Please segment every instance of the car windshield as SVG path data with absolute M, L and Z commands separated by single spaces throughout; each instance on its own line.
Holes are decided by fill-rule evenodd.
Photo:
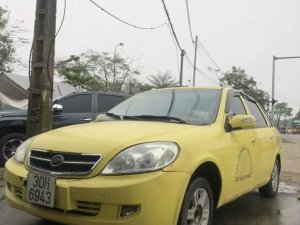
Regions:
M 201 125 L 207 125 L 213 123 L 215 120 L 219 106 L 221 90 L 193 89 L 163 89 L 159 90 L 153 90 L 138 94 L 121 103 L 106 113 L 106 116 L 115 119 L 142 120 L 161 121 L 166 122 L 183 123 Z

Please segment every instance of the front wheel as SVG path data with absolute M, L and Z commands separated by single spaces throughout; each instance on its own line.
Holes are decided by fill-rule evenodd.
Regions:
M 0 141 L 0 167 L 4 166 L 5 162 L 14 155 L 15 152 L 18 146 L 23 143 L 24 140 L 26 140 L 26 136 L 24 134 L 20 133 L 10 133 L 12 134 L 8 134 L 2 137 Z
M 178 221 L 178 225 L 211 225 L 212 221 L 214 204 L 213 201 L 213 195 L 211 187 L 209 183 L 206 179 L 202 178 L 196 178 L 188 187 L 183 201 Z
M 268 183 L 259 189 L 259 193 L 260 193 L 262 197 L 274 197 L 276 196 L 278 192 L 279 182 L 280 168 L 279 161 L 280 160 L 276 159 L 272 172 L 271 177 Z

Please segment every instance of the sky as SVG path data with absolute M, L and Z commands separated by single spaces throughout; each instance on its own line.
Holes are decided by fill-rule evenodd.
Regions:
M 221 73 L 231 70 L 231 66 L 239 66 L 257 81 L 260 88 L 268 92 L 271 97 L 272 83 L 272 61 L 273 55 L 278 57 L 293 56 L 300 56 L 300 0 L 188 0 L 192 33 L 193 37 L 198 36 L 201 43 L 218 66 L 210 61 L 202 48 L 198 48 L 197 59 L 197 67 L 204 73 L 196 73 L 196 86 L 215 86 Z M 147 81 L 147 76 L 169 70 L 175 79 L 179 80 L 180 53 L 171 35 L 169 28 L 165 25 L 153 30 L 143 30 L 134 28 L 118 21 L 105 13 L 87 0 L 67 0 L 66 15 L 61 31 L 56 40 L 55 52 L 56 58 L 63 59 L 72 54 L 80 54 L 88 49 L 92 49 L 99 52 L 108 52 L 113 54 L 115 48 L 120 42 L 125 44 L 117 47 L 116 52 L 122 56 L 137 60 L 136 65 L 141 71 L 141 81 Z M 155 27 L 168 22 L 161 0 L 93 0 L 111 13 L 131 24 L 142 27 Z M 276 60 L 275 79 L 275 98 L 280 102 L 286 102 L 294 109 L 293 114 L 297 113 L 300 108 L 300 59 Z M 185 0 L 165 0 L 166 5 L 177 37 L 181 47 L 185 50 L 190 60 L 194 61 L 194 48 L 190 34 Z M 7 7 L 10 11 L 11 25 L 17 23 L 28 31 L 24 36 L 32 41 L 36 0 L 1 0 L 0 4 Z M 185 57 L 183 68 L 183 85 L 191 85 L 193 69 Z M 24 62 L 28 62 L 30 44 L 17 47 L 17 54 Z M 64 0 L 58 0 L 57 13 L 57 28 L 60 25 L 64 7 Z M 27 75 L 27 68 L 16 68 L 15 73 Z M 213 72 L 209 67 L 216 71 L 217 66 L 221 68 L 220 72 Z

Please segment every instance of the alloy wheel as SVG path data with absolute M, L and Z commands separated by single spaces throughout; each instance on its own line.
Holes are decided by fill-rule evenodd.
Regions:
M 13 156 L 15 154 L 16 150 L 20 144 L 21 145 L 23 142 L 23 141 L 19 139 L 10 139 L 12 140 L 8 140 L 3 146 L 3 150 L 2 152 L 5 159 L 7 160 Z
M 210 205 L 209 198 L 207 191 L 203 188 L 199 188 L 194 191 L 193 195 L 194 196 L 190 198 L 189 207 L 187 214 L 187 224 L 190 225 L 207 225 L 209 220 L 210 209 Z

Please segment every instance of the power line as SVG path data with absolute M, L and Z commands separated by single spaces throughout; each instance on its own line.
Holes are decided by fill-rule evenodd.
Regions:
M 165 23 L 155 27 L 143 27 L 135 25 L 125 21 L 126 20 L 121 19 L 118 17 L 109 12 L 102 7 L 98 4 L 92 0 L 89 1 L 92 3 L 97 7 L 107 14 L 119 21 L 127 25 L 138 29 L 147 30 L 152 30 L 162 27 Z
M 200 74 L 204 76 L 208 79 L 216 84 L 220 85 L 219 84 L 219 83 L 211 78 L 210 79 L 209 75 L 204 72 L 197 67 L 196 68 L 196 69 Z M 187 61 L 188 61 L 190 65 L 194 67 L 194 65 L 188 56 L 186 54 Z
M 215 61 L 208 52 L 200 40 L 199 41 L 200 47 L 202 48 L 205 54 L 208 58 L 214 65 L 218 70 L 222 72 L 222 70 L 221 69 Z
M 51 54 L 53 46 L 55 42 L 57 36 L 61 30 L 62 27 L 65 19 L 66 11 L 66 0 L 64 0 L 64 7 L 62 19 L 59 27 L 50 45 L 50 46 L 47 58 L 47 73 L 51 86 L 52 94 L 53 92 L 53 80 L 52 82 L 51 77 L 49 71 L 50 54 Z
M 188 0 L 185 0 L 186 5 L 186 9 L 188 18 L 188 22 L 189 26 L 190 35 L 192 43 L 194 43 L 192 32 L 191 23 L 189 9 Z
M 166 27 L 167 26 L 170 33 L 171 38 L 174 44 L 176 53 L 176 58 L 178 73 L 180 73 L 179 59 L 178 56 L 179 55 L 178 52 L 178 47 L 174 37 L 173 38 L 172 31 L 169 24 L 165 23 Z
M 180 49 L 181 50 L 182 50 L 181 46 L 179 42 L 176 34 L 172 23 L 167 9 L 166 5 L 164 0 L 162 0 L 162 3 L 164 7 L 164 10 L 168 19 L 172 32 L 173 35 L 177 44 Z

